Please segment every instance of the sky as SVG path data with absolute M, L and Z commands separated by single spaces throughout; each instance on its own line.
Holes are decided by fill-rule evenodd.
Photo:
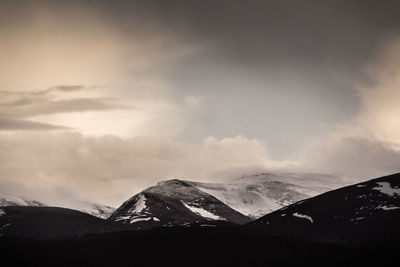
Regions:
M 215 182 L 268 171 L 317 172 L 333 174 L 342 177 L 350 183 L 400 171 L 400 22 L 398 1 L 282 0 L 159 1 L 155 0 L 139 1 L 15 1 L 1 0 L 0 8 L 0 191 L 49 199 L 54 202 L 77 198 L 83 198 L 116 206 L 137 192 L 161 180 L 173 178 Z

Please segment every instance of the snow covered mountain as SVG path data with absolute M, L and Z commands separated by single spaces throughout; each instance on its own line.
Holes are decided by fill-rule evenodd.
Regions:
M 250 219 L 255 219 L 282 207 L 313 196 L 340 186 L 342 182 L 340 178 L 324 174 L 306 173 L 302 174 L 282 173 L 265 173 L 236 179 L 228 183 L 206 183 L 178 180 L 172 180 L 160 182 L 155 186 L 149 188 L 136 195 L 127 201 L 111 216 L 110 220 L 131 224 L 141 229 L 163 226 L 189 225 L 205 220 L 209 222 L 224 221 L 241 225 Z
M 23 197 L 2 193 L 0 193 L 0 207 L 11 206 L 27 206 L 34 207 L 55 206 L 50 204 L 41 202 L 27 197 Z M 115 208 L 110 207 L 106 205 L 84 201 L 80 201 L 78 204 L 79 208 L 76 209 L 88 214 L 101 218 L 105 219 L 109 217 L 115 210 Z M 70 208 L 72 207 L 63 206 L 65 208 Z
M 205 183 L 186 181 L 180 181 L 186 186 L 179 189 L 192 187 L 190 192 L 176 192 L 175 196 L 171 196 L 174 189 L 168 181 L 159 183 L 157 188 L 162 191 L 161 186 L 166 193 L 163 195 L 168 195 L 179 199 L 179 195 L 185 194 L 189 195 L 192 191 L 198 194 L 202 193 L 212 196 L 239 213 L 251 218 L 256 219 L 280 208 L 300 200 L 308 198 L 333 189 L 342 186 L 343 182 L 339 178 L 325 174 L 305 173 L 278 173 L 274 172 L 242 177 L 234 180 L 228 183 Z M 100 204 L 86 201 L 81 201 L 75 207 L 61 206 L 65 208 L 73 208 L 100 218 L 106 219 L 111 216 L 115 210 L 115 208 Z M 33 199 L 0 193 L 0 206 L 54 206 L 47 203 L 43 203 Z M 196 210 L 201 206 L 200 202 L 192 208 L 195 214 L 203 214 L 205 217 L 217 219 L 212 213 L 208 214 L 204 211 Z M 140 221 L 144 222 L 148 217 L 139 214 L 133 216 L 140 216 L 133 218 L 135 222 Z M 138 197 L 131 201 L 141 203 L 142 198 Z M 197 199 L 195 194 L 192 199 Z M 154 213 L 155 219 L 158 213 Z
M 94 216 L 99 218 L 106 219 L 116 210 L 115 208 L 102 204 L 97 203 L 93 203 L 85 201 L 82 201 L 82 207 L 78 209 L 80 211 Z
M 321 242 L 340 242 L 361 243 L 386 245 L 391 242 L 398 242 L 400 238 L 400 174 L 395 174 L 334 190 L 280 209 L 246 225 L 243 229 L 259 231 L 275 236 L 295 238 Z
M 255 175 L 242 177 L 225 184 L 210 183 L 186 182 L 194 187 L 215 197 L 227 205 L 239 212 L 254 219 L 276 210 L 282 207 L 336 188 L 343 186 L 343 182 L 340 178 L 325 174 L 311 173 L 265 173 Z
M 29 198 L 16 196 L 6 194 L 2 193 L 1 195 L 0 193 L 0 207 L 9 206 L 45 206 L 44 204 L 40 202 Z
M 177 180 L 162 181 L 156 185 L 145 190 L 134 196 L 127 201 L 110 216 L 109 220 L 129 224 L 134 228 L 138 229 L 151 228 L 163 226 L 165 227 L 172 226 L 189 226 L 195 224 L 203 226 L 215 226 L 215 223 L 219 224 L 224 221 L 227 224 L 242 224 L 250 222 L 250 218 L 234 210 L 211 195 L 198 189 L 189 182 Z

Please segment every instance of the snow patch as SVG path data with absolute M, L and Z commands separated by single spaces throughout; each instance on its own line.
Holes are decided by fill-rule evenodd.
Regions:
M 148 221 L 152 218 L 150 217 L 146 217 L 148 218 L 140 218 L 132 219 L 130 222 L 130 223 L 134 223 L 142 221 Z
M 296 212 L 292 215 L 299 218 L 301 218 L 306 219 L 310 221 L 312 224 L 313 222 L 313 221 L 312 217 L 311 217 L 307 215 L 300 214 Z
M 282 203 L 278 203 L 278 200 L 274 198 L 275 196 L 267 186 L 250 184 L 219 184 L 193 183 L 194 187 L 204 192 L 213 196 L 231 208 L 247 216 L 254 218 L 259 218 L 266 214 L 282 207 Z
M 132 218 L 133 217 L 129 215 L 127 216 L 121 216 L 117 217 L 115 221 L 117 221 L 128 220 Z
M 360 185 L 355 186 L 359 188 L 366 187 L 368 185 L 362 184 L 358 184 Z
M 190 210 L 195 213 L 205 218 L 207 218 L 213 220 L 225 220 L 227 219 L 218 216 L 202 208 L 191 206 L 186 203 L 182 201 L 183 205 Z
M 161 220 L 157 219 L 159 218 L 153 217 L 153 221 L 155 221 L 159 222 Z
M 378 182 L 377 185 L 379 186 L 372 188 L 372 189 L 380 192 L 387 195 L 392 196 L 400 195 L 400 188 L 398 187 L 392 187 L 390 183 L 388 182 Z
M 382 205 L 384 206 L 379 206 L 375 208 L 377 209 L 387 210 L 385 211 L 389 210 L 393 210 L 400 209 L 400 207 L 392 206 L 388 206 Z
M 140 212 L 146 208 L 146 202 L 145 204 L 146 199 L 144 195 L 143 194 L 139 194 L 137 197 L 137 199 L 134 206 L 128 211 L 134 213 L 138 213 Z
M 2 209 L 0 209 L 0 216 L 5 215 L 7 213 Z

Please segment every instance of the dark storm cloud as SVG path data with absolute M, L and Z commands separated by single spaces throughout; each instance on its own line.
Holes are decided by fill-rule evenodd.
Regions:
M 398 17 L 400 2 L 392 0 L 383 1 L 371 0 L 329 0 L 325 1 L 311 0 L 296 1 L 292 0 L 218 0 L 173 0 L 167 1 L 159 0 L 137 1 L 87 1 L 23 1 L 36 6 L 41 4 L 51 9 L 62 9 L 76 13 L 82 10 L 95 10 L 108 23 L 116 26 L 129 35 L 131 29 L 140 27 L 146 30 L 152 30 L 154 25 L 161 27 L 166 31 L 177 34 L 181 39 L 192 39 L 216 45 L 220 57 L 236 63 L 247 64 L 258 68 L 283 66 L 295 63 L 305 67 L 313 65 L 313 70 L 318 70 L 318 65 L 323 66 L 344 67 L 348 70 L 366 61 L 376 48 L 377 42 L 384 41 L 394 32 L 398 32 L 400 24 Z M 17 11 L 15 1 L 9 1 L 13 7 L 12 11 Z M 24 12 L 18 11 L 19 16 L 24 16 Z
M 203 54 L 188 58 L 168 69 L 165 76 L 178 99 L 190 95 L 213 95 L 188 121 L 184 138 L 197 142 L 210 135 L 223 137 L 241 134 L 265 140 L 274 156 L 285 157 L 303 145 L 302 141 L 320 130 L 320 125 L 343 121 L 356 114 L 361 105 L 354 91 L 354 84 L 369 84 L 373 82 L 364 71 L 364 66 L 378 53 L 381 46 L 400 32 L 399 1 L 340 0 L 330 1 L 306 0 L 302 1 L 286 0 L 253 1 L 235 0 L 210 1 L 206 0 L 150 0 L 146 1 L 81 1 L 77 2 L 55 1 L 43 1 L 48 9 L 65 10 L 66 14 L 87 13 L 94 10 L 101 19 L 128 37 L 138 30 L 144 35 L 157 29 L 172 35 L 181 42 L 201 44 L 206 48 Z M 72 22 L 70 27 L 79 27 Z
M 209 135 L 222 137 L 240 133 L 265 140 L 274 155 L 285 157 L 303 145 L 300 140 L 308 138 L 319 130 L 320 125 L 343 121 L 358 113 L 360 103 L 354 90 L 356 84 L 370 84 L 374 82 L 364 71 L 364 66 L 379 53 L 381 46 L 400 33 L 400 20 L 398 16 L 400 1 L 325 1 L 309 0 L 301 1 L 287 0 L 253 1 L 182 1 L 103 1 L 97 8 L 108 11 L 103 13 L 108 21 L 127 33 L 138 24 L 146 30 L 158 27 L 184 41 L 203 44 L 208 48 L 204 54 L 187 59 L 169 70 L 168 77 L 172 84 L 177 98 L 187 95 L 212 95 L 211 99 L 187 126 L 186 137 L 190 140 L 199 140 Z M 292 138 L 295 132 L 297 139 Z
M 400 1 L 327 1 L 307 0 L 303 1 L 285 0 L 252 1 L 224 0 L 219 1 L 195 0 L 190 1 L 180 0 L 164 1 L 150 0 L 148 1 L 103 1 L 100 7 L 107 10 L 106 17 L 112 22 L 118 23 L 127 30 L 138 21 L 142 21 L 144 27 L 149 24 L 159 24 L 167 31 L 174 32 L 183 39 L 193 39 L 211 43 L 216 46 L 218 57 L 224 60 L 237 64 L 244 64 L 251 67 L 264 69 L 300 67 L 310 71 L 318 71 L 320 67 L 338 68 L 337 71 L 345 71 L 358 72 L 354 69 L 367 61 L 376 48 L 377 43 L 384 40 L 399 29 L 400 23 L 398 16 Z

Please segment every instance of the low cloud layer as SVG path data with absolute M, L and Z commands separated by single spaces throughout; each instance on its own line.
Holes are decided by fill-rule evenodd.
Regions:
M 112 205 L 117 205 L 138 191 L 159 181 L 170 178 L 176 178 L 209 181 L 217 181 L 229 177 L 237 177 L 244 174 L 251 174 L 256 170 L 262 171 L 268 168 L 281 168 L 291 163 L 287 162 L 280 163 L 270 160 L 264 144 L 260 141 L 239 136 L 233 138 L 217 139 L 212 137 L 206 138 L 202 144 L 197 145 L 164 139 L 142 137 L 127 140 L 113 136 L 93 137 L 86 137 L 76 133 L 44 133 L 22 133 L 10 135 L 1 135 L 0 140 L 0 171 L 3 182 L 8 180 L 14 183 L 20 183 L 31 188 L 33 192 L 47 189 L 51 191 L 60 187 L 75 194 L 91 199 L 101 200 Z

